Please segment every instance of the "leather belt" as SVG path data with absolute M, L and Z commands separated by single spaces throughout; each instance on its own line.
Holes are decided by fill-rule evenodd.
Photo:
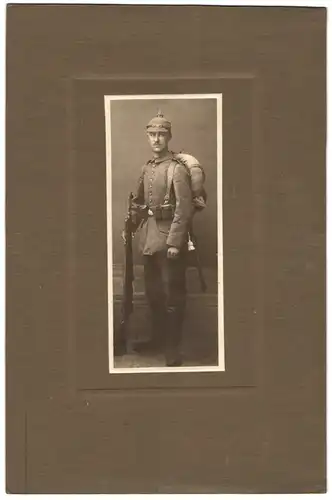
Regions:
M 174 211 L 174 207 L 170 205 L 166 205 L 168 206 L 147 207 L 148 209 L 147 213 L 149 217 L 153 217 L 153 216 L 158 220 L 171 220 L 173 219 Z

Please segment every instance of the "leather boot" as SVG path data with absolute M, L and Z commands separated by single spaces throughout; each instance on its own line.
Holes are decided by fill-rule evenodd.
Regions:
M 114 356 L 122 356 L 126 354 L 127 354 L 127 348 L 126 341 L 122 339 L 120 340 L 116 340 L 114 343 Z
M 165 350 L 166 366 L 173 367 L 181 366 L 183 362 L 180 348 L 181 342 L 182 325 L 183 319 L 182 314 L 175 310 L 169 309 L 167 312 L 167 331 L 165 337 Z
M 135 344 L 134 350 L 139 353 L 152 353 L 157 352 L 161 350 L 165 333 L 165 327 L 166 317 L 164 309 L 160 307 L 155 309 L 151 311 L 152 335 L 151 338 L 147 341 L 140 342 Z

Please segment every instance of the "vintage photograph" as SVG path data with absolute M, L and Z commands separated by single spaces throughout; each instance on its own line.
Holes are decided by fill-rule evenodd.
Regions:
M 189 371 L 225 371 L 224 336 L 223 247 L 222 148 L 222 94 L 184 94 L 180 95 L 105 95 L 107 231 L 109 355 L 109 373 Z

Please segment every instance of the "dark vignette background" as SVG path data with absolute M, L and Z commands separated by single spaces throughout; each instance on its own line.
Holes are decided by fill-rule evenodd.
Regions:
M 7 361 L 7 490 L 12 493 L 217 492 L 321 492 L 326 489 L 325 438 L 325 262 L 326 10 L 319 8 L 249 8 L 197 7 L 9 5 L 7 23 Z M 75 190 L 69 179 L 75 178 L 74 159 L 89 161 L 93 143 L 100 144 L 100 129 L 95 132 L 78 152 L 73 144 L 73 114 L 69 114 L 68 79 L 76 75 L 99 78 L 155 74 L 172 78 L 176 92 L 178 75 L 212 80 L 222 73 L 226 77 L 248 73 L 256 75 L 252 118 L 254 179 L 252 184 L 259 224 L 253 228 L 258 242 L 250 280 L 260 289 L 255 315 L 257 386 L 253 388 L 208 385 L 183 388 L 177 379 L 173 389 L 86 390 L 77 379 L 78 362 L 77 333 L 72 311 L 86 306 L 74 301 L 75 267 L 84 264 L 85 275 L 91 278 L 95 269 L 89 267 L 89 244 L 80 245 L 80 263 L 69 260 L 78 241 L 69 220 L 74 213 L 98 237 L 90 204 L 79 213 Z M 244 192 L 248 181 L 239 176 L 234 187 L 231 182 L 225 204 L 236 206 L 239 185 Z M 81 169 L 79 211 L 84 192 L 88 193 L 93 178 L 85 168 Z M 248 283 L 240 273 L 232 285 L 240 292 Z M 238 129 L 226 141 L 233 147 L 240 142 Z M 245 255 L 247 251 L 230 247 L 229 256 Z M 85 102 L 92 121 L 96 102 Z M 227 311 L 236 306 L 228 293 Z M 91 297 L 96 306 L 104 298 Z

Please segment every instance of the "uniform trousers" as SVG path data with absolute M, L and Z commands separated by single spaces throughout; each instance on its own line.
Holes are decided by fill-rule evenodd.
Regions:
M 181 250 L 177 257 L 172 259 L 167 257 L 167 250 L 157 252 L 152 255 L 144 255 L 144 270 L 146 297 L 150 307 L 154 332 L 166 348 L 166 357 L 176 357 L 179 352 L 186 300 L 186 252 Z

